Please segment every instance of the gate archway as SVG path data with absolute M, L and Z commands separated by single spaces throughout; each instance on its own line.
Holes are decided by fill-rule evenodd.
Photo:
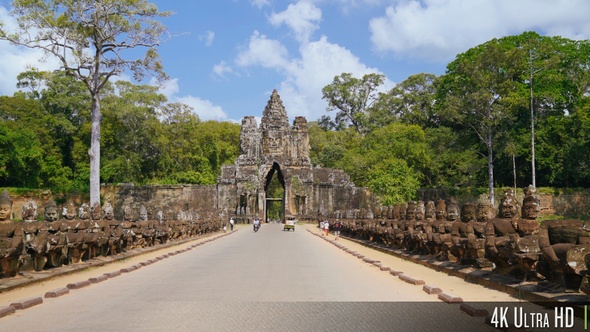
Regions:
M 277 220 L 283 222 L 285 215 L 285 180 L 279 164 L 277 162 L 273 162 L 271 169 L 267 173 L 265 178 L 264 193 L 265 197 L 264 216 L 264 220 L 268 222 Z

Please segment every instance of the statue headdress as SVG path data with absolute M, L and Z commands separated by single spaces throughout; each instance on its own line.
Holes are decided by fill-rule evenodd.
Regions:
M 10 197 L 10 196 L 6 190 L 4 190 L 0 196 L 0 205 L 10 205 L 12 208 L 12 203 L 13 203 L 11 198 Z

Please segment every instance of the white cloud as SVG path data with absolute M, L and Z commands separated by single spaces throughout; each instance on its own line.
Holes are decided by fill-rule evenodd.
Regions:
M 311 3 L 305 2 L 297 2 L 297 3 L 289 5 L 285 11 L 278 13 L 274 13 L 270 16 L 269 21 L 272 25 L 277 26 L 284 24 L 288 26 L 294 32 L 296 40 L 300 42 L 307 42 L 311 36 L 319 27 L 318 21 L 320 23 L 322 16 L 322 11 L 317 7 Z
M 205 46 L 208 47 L 212 46 L 215 37 L 215 33 L 212 31 L 208 31 L 204 34 L 206 35 L 201 35 L 197 38 L 200 40 L 205 42 Z
M 54 58 L 46 58 L 42 51 L 13 45 L 6 41 L 0 41 L 0 75 L 0 95 L 11 95 L 18 90 L 16 87 L 18 74 L 19 74 L 33 67 L 39 70 L 44 71 L 54 70 L 59 68 L 59 62 Z M 9 11 L 5 8 L 0 6 L 0 21 L 4 23 L 5 27 L 8 31 L 14 31 L 18 25 L 15 19 L 11 17 Z
M 173 98 L 179 91 L 179 88 L 178 79 L 171 79 L 161 83 L 159 86 L 159 92 L 163 94 L 169 99 Z M 154 78 L 152 78 L 150 84 L 155 85 L 157 85 L 157 80 Z
M 284 68 L 289 66 L 289 54 L 287 48 L 277 40 L 273 40 L 262 34 L 257 31 L 254 31 L 246 48 L 239 53 L 236 60 L 236 64 L 243 67 L 258 65 L 267 68 Z
M 250 1 L 251 5 L 256 7 L 261 8 L 265 6 L 269 6 L 271 3 L 271 1 L 269 0 L 252 0 Z
M 326 103 L 322 98 L 322 88 L 332 82 L 335 76 L 348 72 L 359 78 L 368 73 L 379 73 L 379 69 L 366 67 L 357 57 L 348 50 L 338 45 L 329 42 L 325 35 L 316 41 L 301 44 L 299 50 L 299 58 L 289 58 L 285 48 L 281 43 L 254 32 L 251 37 L 248 49 L 239 54 L 236 62 L 241 67 L 258 66 L 275 70 L 283 75 L 284 79 L 280 84 L 280 93 L 288 113 L 291 117 L 298 116 L 305 116 L 309 121 L 313 121 L 325 114 Z M 393 83 L 388 80 L 382 89 L 387 90 L 393 87 Z
M 530 30 L 534 30 L 546 35 L 559 35 L 566 38 L 577 39 L 586 39 L 590 37 L 590 25 L 587 16 L 590 11 L 590 2 L 583 0 L 463 0 L 449 0 L 445 1 L 431 0 L 400 0 L 386 8 L 386 15 L 370 20 L 371 41 L 378 52 L 390 52 L 402 58 L 417 58 L 444 63 L 453 59 L 456 54 L 461 53 L 470 48 L 494 38 L 517 34 Z
M 233 69 L 224 61 L 221 61 L 221 62 L 213 66 L 212 72 L 213 76 L 218 77 L 225 78 L 226 76 L 225 75 L 229 73 L 233 73 Z
M 165 95 L 169 102 L 177 102 L 185 104 L 193 108 L 193 113 L 197 114 L 201 120 L 217 120 L 222 121 L 227 120 L 227 115 L 223 110 L 221 106 L 214 105 L 211 101 L 189 95 L 183 96 L 179 96 L 179 84 L 178 79 L 172 79 L 164 82 L 159 87 L 159 92 Z M 152 79 L 151 84 L 156 85 L 155 79 Z
M 227 114 L 223 110 L 221 106 L 214 105 L 213 103 L 208 100 L 205 100 L 198 97 L 188 95 L 186 96 L 173 98 L 175 101 L 183 103 L 193 108 L 193 112 L 198 115 L 201 120 L 215 120 L 222 121 L 227 120 Z

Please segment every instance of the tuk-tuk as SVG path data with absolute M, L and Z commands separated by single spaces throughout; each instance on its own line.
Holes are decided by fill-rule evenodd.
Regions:
M 288 216 L 286 216 L 283 230 L 288 230 L 288 231 L 292 230 L 295 231 L 296 220 L 294 216 L 290 215 Z

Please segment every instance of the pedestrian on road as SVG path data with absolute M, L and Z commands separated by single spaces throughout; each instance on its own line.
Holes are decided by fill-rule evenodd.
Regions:
M 324 225 L 324 221 L 320 221 L 319 225 L 320 231 L 322 238 L 325 234 L 325 229 L 324 231 L 325 226 Z
M 336 220 L 333 225 L 334 234 L 335 236 L 335 240 L 338 240 L 339 236 L 340 236 L 341 224 L 339 220 Z
M 329 224 L 328 220 L 325 220 L 324 223 L 324 228 L 325 236 L 327 237 L 329 234 Z
M 233 218 L 230 218 L 230 231 L 233 232 L 234 226 L 234 222 Z

